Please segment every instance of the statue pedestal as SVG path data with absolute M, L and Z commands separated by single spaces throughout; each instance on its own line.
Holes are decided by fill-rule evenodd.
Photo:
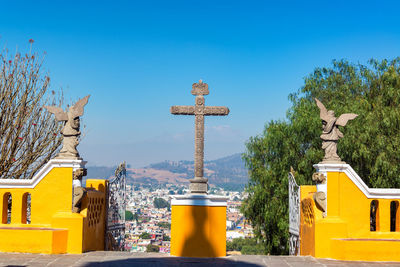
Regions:
M 0 179 L 0 197 L 3 201 L 0 211 L 0 252 L 42 253 L 47 254 L 61 254 L 65 253 L 78 254 L 88 251 L 99 250 L 104 250 L 104 239 L 106 212 L 107 181 L 88 179 L 86 183 L 92 190 L 88 191 L 81 203 L 82 211 L 78 213 L 72 213 L 73 187 L 74 170 L 85 168 L 86 162 L 82 160 L 68 159 L 50 159 L 35 175 L 32 179 Z M 11 219 L 8 223 L 7 200 L 11 193 L 12 199 Z M 29 194 L 31 201 L 27 202 Z M 30 210 L 28 208 L 30 202 Z
M 226 202 L 227 198 L 222 196 L 218 196 L 199 194 L 190 194 L 186 195 L 173 195 L 171 204 L 172 208 L 171 229 L 171 255 L 183 257 L 222 257 L 226 256 Z
M 203 179 L 206 181 L 195 181 L 195 178 L 194 181 L 192 180 L 189 186 L 189 189 L 192 194 L 207 194 L 208 188 L 207 179 Z

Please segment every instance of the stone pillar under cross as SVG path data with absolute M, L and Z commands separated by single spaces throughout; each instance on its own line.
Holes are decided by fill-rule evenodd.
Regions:
M 195 106 L 172 106 L 170 112 L 175 115 L 195 115 L 195 140 L 194 179 L 190 180 L 190 188 L 191 193 L 199 193 L 206 194 L 209 186 L 207 185 L 208 179 L 204 177 L 203 167 L 204 163 L 204 116 L 225 116 L 229 114 L 229 108 L 222 106 L 205 106 L 205 100 L 204 95 L 209 95 L 208 85 L 200 80 L 199 83 L 193 83 L 191 93 L 196 96 L 195 101 Z

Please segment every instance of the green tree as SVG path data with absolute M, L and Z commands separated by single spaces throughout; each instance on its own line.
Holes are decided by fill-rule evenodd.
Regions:
M 266 253 L 275 254 L 286 254 L 288 250 L 288 172 L 291 166 L 295 167 L 297 184 L 311 184 L 311 177 L 314 170 L 312 165 L 321 161 L 323 157 L 320 137 L 321 131 L 321 122 L 314 98 L 321 100 L 329 110 L 334 110 L 336 115 L 344 113 L 355 113 L 360 115 L 342 130 L 346 137 L 339 140 L 338 153 L 341 158 L 353 167 L 369 187 L 399 187 L 400 155 L 398 148 L 400 144 L 400 67 L 400 57 L 389 62 L 385 61 L 370 60 L 367 65 L 353 64 L 346 61 L 333 61 L 332 66 L 325 68 L 317 68 L 305 78 L 304 85 L 299 91 L 288 96 L 292 104 L 287 113 L 286 120 L 269 121 L 261 135 L 250 138 L 246 145 L 246 151 L 243 155 L 250 178 L 245 190 L 250 194 L 241 207 L 243 212 L 253 225 L 256 237 L 262 240 Z
M 160 222 L 156 225 L 162 228 L 171 229 L 171 224 L 167 222 Z
M 169 207 L 169 204 L 165 199 L 161 198 L 155 198 L 153 203 L 155 208 L 165 208 Z
M 133 219 L 131 220 L 136 220 L 137 223 L 139 221 L 139 217 L 138 213 L 134 213 L 136 214 L 133 214 Z
M 146 252 L 159 252 L 159 246 L 154 245 L 150 244 L 146 246 Z
M 127 221 L 131 221 L 134 220 L 134 216 L 132 212 L 127 210 L 125 212 L 125 218 Z
M 163 241 L 170 241 L 170 237 L 166 235 L 163 235 Z
M 265 252 L 264 248 L 262 244 L 257 242 L 258 241 L 254 238 L 236 238 L 231 241 L 227 241 L 226 246 L 227 251 L 240 251 L 242 254 L 247 255 L 255 255 L 264 254 Z
M 145 232 L 143 232 L 139 237 L 139 238 L 144 239 L 151 239 L 151 235 L 149 233 Z
M 259 244 L 258 244 L 254 246 L 252 245 L 244 245 L 240 251 L 241 251 L 241 254 L 246 255 L 259 255 L 264 253 L 264 248 Z

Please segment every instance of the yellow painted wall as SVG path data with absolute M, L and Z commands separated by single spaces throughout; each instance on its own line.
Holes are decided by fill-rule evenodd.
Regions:
M 0 188 L 0 198 L 3 199 L 4 194 L 8 192 L 12 192 L 12 224 L 22 224 L 22 200 L 25 193 L 31 193 L 31 210 L 35 212 L 31 212 L 31 224 L 38 224 L 50 226 L 53 214 L 59 211 L 71 211 L 72 205 L 72 168 L 53 168 L 39 183 L 35 188 L 16 188 L 10 189 L 4 188 Z M 4 209 L 0 209 L 2 212 L 2 217 L 7 215 L 3 213 Z
M 308 198 L 312 197 L 313 193 L 317 191 L 315 186 L 300 186 L 300 199 L 302 200 L 300 204 L 300 234 L 303 238 L 300 239 L 300 255 L 308 255 L 315 256 L 315 227 L 314 223 L 315 217 L 315 208 L 312 201 Z
M 52 229 L 41 228 L 37 228 L 37 230 L 33 231 L 28 228 L 23 228 L 15 229 L 11 230 L 0 226 L 0 251 L 5 252 L 18 252 L 41 253 L 45 253 L 49 254 L 56 253 L 66 253 L 67 251 L 66 243 L 67 239 L 68 231 L 61 229 L 56 230 Z
M 200 206 L 184 206 L 172 205 L 171 232 L 171 255 L 187 257 L 221 257 L 226 256 L 226 207 Z
M 345 221 L 347 227 L 348 235 L 354 238 L 364 238 L 369 237 L 373 238 L 378 235 L 383 235 L 387 237 L 400 238 L 400 232 L 390 232 L 390 205 L 391 201 L 396 201 L 400 202 L 400 199 L 368 199 L 353 182 L 349 179 L 345 173 L 341 172 L 342 173 L 328 173 L 328 213 L 329 217 L 336 216 Z M 370 206 L 372 200 L 378 200 L 379 205 L 377 217 L 377 232 L 370 232 Z M 331 187 L 331 181 L 332 181 L 339 186 Z M 397 215 L 397 221 L 399 221 L 398 214 Z
M 0 194 L 1 204 L 0 213 L 2 220 L 0 226 L 0 251 L 5 252 L 55 253 L 80 253 L 91 250 L 104 250 L 104 246 L 107 180 L 88 180 L 91 189 L 87 193 L 82 202 L 82 213 L 72 213 L 72 168 L 61 168 L 55 167 L 33 188 L 0 188 Z M 26 193 L 31 193 L 31 224 L 26 224 Z M 7 196 L 11 192 L 12 200 L 11 223 L 7 224 Z
M 108 180 L 102 180 L 88 179 L 86 182 L 87 188 L 91 188 L 95 190 L 91 191 L 87 191 L 87 197 L 83 198 L 80 214 L 84 216 L 83 227 L 83 251 L 100 250 L 105 250 L 105 236 L 106 214 L 106 192 L 108 184 Z
M 320 258 L 330 258 L 346 260 L 371 260 L 380 261 L 385 260 L 400 261 L 400 252 L 399 211 L 397 213 L 397 232 L 390 232 L 390 205 L 391 201 L 400 201 L 400 199 L 376 199 L 379 203 L 377 215 L 377 231 L 370 231 L 370 208 L 371 202 L 375 199 L 368 199 L 344 172 L 328 172 L 327 199 L 327 217 L 323 218 L 322 213 L 316 206 L 313 199 L 313 194 L 309 187 L 301 186 L 301 198 L 300 255 L 311 255 Z M 305 204 L 311 205 L 314 217 L 312 223 L 305 220 L 305 211 L 301 206 L 308 206 Z M 311 212 L 306 212 L 307 216 Z

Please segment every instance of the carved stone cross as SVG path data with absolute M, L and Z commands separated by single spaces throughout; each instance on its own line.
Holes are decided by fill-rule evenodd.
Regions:
M 205 102 L 204 95 L 209 95 L 208 85 L 200 80 L 199 83 L 193 83 L 192 88 L 191 94 L 196 96 L 195 101 L 195 106 L 172 106 L 170 110 L 172 114 L 177 115 L 195 115 L 195 162 L 194 170 L 195 178 L 190 180 L 190 188 L 191 193 L 201 193 L 206 194 L 208 187 L 207 185 L 208 179 L 203 177 L 204 175 L 203 171 L 204 151 L 204 116 L 225 116 L 229 114 L 229 108 L 222 106 L 205 106 Z

